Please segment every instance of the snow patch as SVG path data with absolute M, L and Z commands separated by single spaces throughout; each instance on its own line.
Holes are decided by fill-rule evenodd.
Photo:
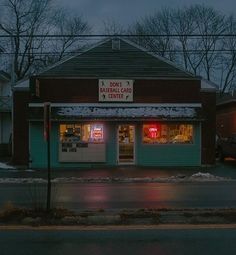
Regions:
M 196 116 L 195 108 L 187 107 L 103 107 L 76 106 L 72 107 L 62 107 L 58 110 L 57 114 L 63 116 L 89 117 L 134 117 L 132 118 L 139 117 L 156 117 L 160 116 L 165 117 L 188 117 L 192 118 Z
M 106 177 L 96 178 L 90 177 L 92 178 L 74 177 L 64 177 L 52 179 L 52 183 L 169 183 L 192 182 L 198 182 L 221 181 L 233 181 L 232 179 L 223 177 L 215 176 L 209 173 L 203 173 L 199 172 L 190 176 L 181 175 L 166 177 L 131 177 L 127 178 L 119 177 Z M 47 180 L 42 178 L 0 178 L 0 183 L 23 183 L 21 184 L 28 183 L 47 183 Z
M 14 167 L 6 164 L 7 163 L 0 162 L 0 169 L 16 169 Z
M 44 179 L 40 178 L 0 178 L 0 184 L 4 183 L 9 184 L 14 183 L 14 184 L 35 183 L 44 183 L 48 182 Z
M 202 181 L 213 181 L 224 180 L 227 178 L 211 175 L 213 174 L 207 173 L 198 172 L 198 173 L 192 175 L 189 179 L 189 180 Z

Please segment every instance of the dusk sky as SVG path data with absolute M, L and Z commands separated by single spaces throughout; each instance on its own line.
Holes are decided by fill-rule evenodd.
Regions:
M 123 26 L 127 26 L 133 22 L 141 18 L 151 14 L 155 11 L 163 7 L 179 7 L 188 5 L 192 4 L 203 3 L 213 7 L 219 10 L 223 13 L 229 14 L 233 12 L 236 13 L 236 1 L 234 0 L 171 0 L 57 0 L 57 2 L 73 11 L 83 15 L 84 19 L 88 21 L 90 25 L 94 27 L 94 33 L 99 33 L 102 26 L 104 20 L 113 19 Z

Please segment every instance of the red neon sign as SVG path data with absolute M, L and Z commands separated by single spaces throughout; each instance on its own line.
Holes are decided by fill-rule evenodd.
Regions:
M 149 126 L 148 127 L 148 137 L 152 139 L 153 139 L 157 138 L 158 134 L 158 126 L 156 125 L 151 125 Z
M 156 138 L 157 136 L 157 128 L 149 128 L 149 134 L 151 138 Z

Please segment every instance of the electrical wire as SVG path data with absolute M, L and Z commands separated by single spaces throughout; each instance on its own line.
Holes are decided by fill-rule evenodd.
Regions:
M 215 53 L 236 54 L 236 49 L 234 50 L 209 50 L 201 49 L 199 50 L 184 50 L 186 51 L 180 50 L 155 50 L 157 51 L 151 50 L 153 51 L 147 50 L 142 50 L 142 52 L 147 53 L 162 54 L 169 53 L 178 54 L 189 53 L 194 54 L 198 54 Z M 19 52 L 16 54 L 20 56 L 23 55 L 58 55 L 62 53 L 60 52 L 55 52 L 49 51 L 51 52 L 39 52 L 23 53 Z M 98 51 L 94 52 L 90 51 L 87 51 L 90 55 L 93 54 L 91 55 L 108 54 L 106 53 L 112 54 L 116 54 L 120 52 L 115 51 Z M 67 54 L 68 55 L 72 55 L 76 54 L 85 53 L 86 51 L 87 50 L 83 51 L 76 51 L 64 52 L 63 55 Z M 131 51 L 126 50 L 122 50 L 122 53 L 129 53 L 127 54 L 134 53 L 140 53 L 140 51 L 133 50 Z M 14 52 L 1 52 L 0 55 L 13 55 L 16 53 Z
M 30 38 L 28 37 L 35 38 L 84 38 L 88 38 L 105 37 L 109 38 L 120 37 L 120 38 L 125 37 L 130 37 L 128 38 L 137 37 L 202 37 L 236 37 L 236 34 L 228 33 L 230 34 L 115 34 L 111 35 L 105 34 L 84 34 L 79 35 L 61 34 L 57 35 L 53 34 L 43 35 L 44 34 L 29 35 L 25 34 L 17 35 L 14 34 L 10 35 L 0 35 L 0 38 L 13 38 L 17 37 L 24 38 Z

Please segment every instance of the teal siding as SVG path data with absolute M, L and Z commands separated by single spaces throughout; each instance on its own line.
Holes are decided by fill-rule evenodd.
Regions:
M 47 167 L 46 163 L 47 149 L 46 142 L 44 141 L 43 132 L 43 127 L 42 123 L 35 122 L 31 122 L 33 123 L 30 123 L 29 134 L 29 142 L 30 158 L 31 162 L 32 162 L 30 166 L 34 168 L 43 168 Z
M 194 144 L 190 145 L 179 145 L 175 144 L 169 145 L 146 145 L 142 143 L 141 124 L 136 125 L 136 164 L 142 166 L 199 166 L 201 163 L 200 124 L 194 126 Z M 117 123 L 110 123 L 105 125 L 106 155 L 106 163 L 60 163 L 58 160 L 59 134 L 59 127 L 58 123 L 52 123 L 51 142 L 51 164 L 53 168 L 69 168 L 88 167 L 111 166 L 117 165 L 117 146 L 116 142 L 117 130 Z M 41 122 L 30 122 L 30 156 L 32 161 L 31 166 L 33 168 L 47 168 L 47 147 L 43 137 L 43 126 Z
M 43 124 L 39 122 L 31 122 L 30 125 L 30 157 L 32 162 L 31 165 L 32 168 L 46 168 L 47 166 L 47 144 L 43 136 Z M 58 145 L 59 140 L 58 133 L 58 125 L 56 124 L 52 124 L 51 135 L 51 163 L 52 167 L 59 167 L 58 156 L 58 149 L 59 143 Z
M 169 144 L 151 145 L 143 144 L 142 141 L 141 126 L 137 127 L 136 130 L 136 164 L 143 166 L 201 166 L 201 143 L 200 125 L 194 125 L 194 144 Z
M 109 123 L 109 126 L 107 123 L 105 131 L 105 137 L 107 145 L 106 148 L 106 152 L 107 164 L 110 165 L 116 165 L 117 163 L 117 145 L 116 141 L 117 133 L 117 127 L 115 123 Z

